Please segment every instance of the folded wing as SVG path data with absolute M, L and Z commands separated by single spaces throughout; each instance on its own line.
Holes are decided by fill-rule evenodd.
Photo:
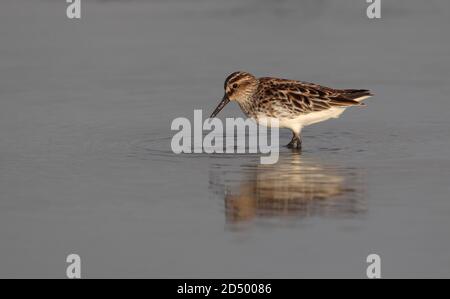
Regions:
M 263 88 L 261 91 L 266 93 L 264 98 L 271 98 L 277 105 L 284 106 L 289 106 L 299 113 L 309 113 L 329 109 L 333 107 L 343 107 L 365 105 L 360 101 L 373 95 L 369 90 L 359 89 L 334 89 L 316 84 L 305 82 L 290 80 L 267 78 L 261 78 L 260 81 Z

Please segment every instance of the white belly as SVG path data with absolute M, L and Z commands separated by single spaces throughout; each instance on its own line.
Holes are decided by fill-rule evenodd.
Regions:
M 270 117 L 262 116 L 258 117 L 256 121 L 262 125 L 272 124 L 269 126 L 276 126 L 282 128 L 288 128 L 295 132 L 300 133 L 301 129 L 306 126 L 327 120 L 331 118 L 337 118 L 344 112 L 345 108 L 341 107 L 334 107 L 329 109 L 317 112 L 313 112 L 293 118 L 282 118 L 278 119 Z M 278 120 L 274 123 L 274 120 Z

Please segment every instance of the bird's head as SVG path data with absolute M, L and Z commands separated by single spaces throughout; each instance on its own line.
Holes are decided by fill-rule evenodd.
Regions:
M 256 77 L 249 73 L 245 72 L 234 72 L 226 78 L 224 84 L 224 88 L 225 92 L 222 100 L 212 114 L 210 118 L 214 118 L 230 101 L 235 101 L 241 103 L 248 101 L 257 89 L 258 85 L 258 81 Z

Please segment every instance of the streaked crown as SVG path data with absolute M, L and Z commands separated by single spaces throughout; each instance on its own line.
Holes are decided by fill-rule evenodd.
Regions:
M 226 96 L 229 100 L 241 102 L 246 101 L 251 97 L 256 90 L 258 86 L 258 81 L 256 77 L 249 73 L 240 71 L 239 72 L 235 72 L 228 76 L 225 81 L 224 86 Z

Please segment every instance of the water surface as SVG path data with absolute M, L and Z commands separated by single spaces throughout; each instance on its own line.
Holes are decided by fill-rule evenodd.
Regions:
M 381 255 L 383 277 L 450 277 L 450 186 L 450 120 L 449 113 L 450 43 L 447 32 L 450 24 L 448 1 L 399 1 L 384 3 L 381 21 L 365 19 L 365 1 L 84 1 L 82 21 L 68 21 L 65 16 L 65 4 L 60 1 L 3 0 L 0 20 L 0 277 L 64 277 L 68 253 L 81 255 L 84 277 L 209 277 L 248 278 L 365 277 L 367 254 L 374 253 Z M 279 164 L 261 166 L 258 155 L 174 155 L 170 149 L 171 121 L 176 117 L 192 118 L 194 108 L 210 113 L 223 94 L 223 79 L 235 70 L 246 70 L 260 76 L 278 76 L 321 83 L 339 88 L 369 88 L 376 93 L 365 108 L 350 108 L 341 118 L 307 128 L 304 132 L 304 149 L 301 154 L 281 147 Z M 243 116 L 236 105 L 229 105 L 221 116 Z M 280 143 L 289 143 L 290 133 L 282 130 Z

